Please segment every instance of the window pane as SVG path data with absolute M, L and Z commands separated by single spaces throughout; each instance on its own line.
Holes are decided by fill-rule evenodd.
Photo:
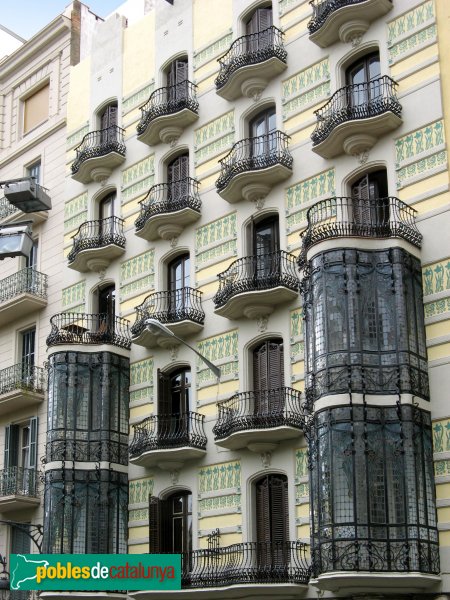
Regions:
M 42 88 L 24 101 L 24 125 L 23 129 L 25 133 L 33 129 L 47 119 L 49 114 L 49 84 Z

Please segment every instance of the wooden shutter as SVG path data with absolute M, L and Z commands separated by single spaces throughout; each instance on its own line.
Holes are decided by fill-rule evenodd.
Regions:
M 257 542 L 271 542 L 270 534 L 271 535 L 270 503 L 269 480 L 267 476 L 260 480 L 256 484 L 256 524 Z
M 177 201 L 181 198 L 186 197 L 188 189 L 189 165 L 189 154 L 185 154 L 180 156 L 168 165 L 169 200 Z
M 162 525 L 161 521 L 162 511 L 162 501 L 158 497 L 150 496 L 149 499 L 149 553 L 154 553 L 156 554 L 162 552 L 161 539 L 161 535 Z
M 10 425 L 5 427 L 5 439 L 4 462 L 4 468 L 18 466 L 19 439 L 20 429 L 19 425 Z
M 38 427 L 38 417 L 34 417 L 30 419 L 30 455 L 29 464 L 30 468 L 37 468 L 37 449 Z
M 352 189 L 353 205 L 353 223 L 361 225 L 370 223 L 369 189 L 369 176 L 365 175 L 358 183 L 354 185 Z
M 158 369 L 157 373 L 158 391 L 158 415 L 167 415 L 171 414 L 171 398 L 170 381 L 170 377 Z
M 269 410 L 273 413 L 279 413 L 283 411 L 284 407 L 284 397 L 281 388 L 284 388 L 284 358 L 283 343 L 270 341 L 268 344 L 268 368 L 267 366 L 268 375 L 269 391 L 271 389 Z
M 287 542 L 289 537 L 288 516 L 288 484 L 286 476 L 280 475 L 269 476 L 270 502 L 271 526 L 270 538 L 272 542 Z

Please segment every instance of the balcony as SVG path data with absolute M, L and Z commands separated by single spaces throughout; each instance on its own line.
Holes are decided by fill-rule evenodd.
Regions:
M 161 141 L 165 143 L 172 143 L 179 138 L 183 130 L 198 119 L 198 110 L 199 106 L 196 94 L 196 85 L 187 80 L 185 80 L 177 84 L 155 90 L 144 105 L 140 107 L 141 113 L 141 118 L 137 126 L 137 139 L 149 145 L 154 145 Z
M 313 151 L 325 158 L 332 158 L 344 152 L 350 155 L 356 155 L 368 150 L 374 146 L 378 138 L 395 129 L 402 123 L 401 114 L 402 108 L 395 94 L 397 83 L 388 76 L 383 76 L 368 82 L 359 84 L 349 85 L 337 91 L 323 107 L 315 111 L 317 119 L 316 127 L 311 136 L 313 143 Z
M 16 223 L 24 221 L 32 221 L 33 224 L 38 224 L 48 220 L 48 211 L 42 211 L 25 213 L 21 210 L 12 204 L 3 196 L 0 200 L 0 220 L 3 224 Z
M 166 325 L 175 335 L 183 337 L 196 333 L 203 328 L 205 316 L 202 306 L 202 292 L 189 287 L 176 290 L 153 293 L 146 297 L 142 304 L 136 307 L 136 320 L 131 329 L 132 339 L 134 343 L 150 348 L 166 343 L 174 344 L 170 339 L 159 336 L 146 328 L 145 321 L 149 318 L 153 318 Z
M 86 184 L 92 181 L 103 181 L 109 177 L 113 170 L 124 162 L 125 158 L 126 148 L 124 144 L 124 129 L 114 125 L 104 129 L 87 133 L 83 138 L 80 144 L 75 148 L 76 154 L 76 158 L 71 167 L 72 174 L 72 178 L 82 183 Z
M 129 322 L 124 318 L 107 314 L 61 313 L 51 317 L 50 321 L 51 325 L 51 330 L 47 340 L 48 347 L 59 345 L 112 345 L 129 350 L 131 346 L 131 339 L 129 331 Z
M 207 439 L 204 432 L 204 415 L 192 411 L 180 414 L 160 415 L 153 415 L 145 419 L 140 423 L 133 426 L 134 436 L 129 448 L 130 456 L 130 462 L 141 466 L 150 467 L 156 465 L 164 469 L 167 464 L 172 465 L 205 456 Z
M 21 509 L 32 508 L 40 504 L 40 500 L 38 496 L 37 481 L 37 474 L 35 469 L 28 469 L 14 466 L 0 470 L 0 513 Z
M 331 239 L 351 237 L 377 239 L 402 238 L 420 249 L 422 237 L 415 223 L 417 211 L 395 197 L 371 199 L 365 199 L 342 197 L 335 197 L 320 201 L 311 207 L 307 213 L 308 227 L 301 233 L 302 247 L 304 253 L 317 243 Z
M 40 273 L 31 267 L 27 267 L 1 280 L 0 281 L 0 326 L 7 323 L 11 323 L 22 317 L 42 308 L 47 305 L 47 275 Z
M 313 15 L 308 25 L 311 41 L 324 48 L 338 41 L 349 42 L 356 39 L 367 31 L 371 22 L 388 13 L 392 8 L 392 0 L 310 0 L 313 11 Z
M 47 381 L 47 376 L 46 372 L 43 368 L 25 363 L 20 363 L 0 370 L 0 415 L 6 414 L 41 403 L 44 399 Z
M 221 166 L 221 173 L 216 182 L 216 187 L 220 196 L 231 203 L 239 202 L 243 198 L 250 201 L 254 201 L 265 197 L 273 186 L 291 176 L 293 160 L 288 148 L 289 136 L 281 131 L 275 131 L 261 136 L 241 140 L 234 144 L 230 152 L 220 160 Z
M 68 256 L 68 266 L 71 268 L 80 272 L 104 270 L 113 260 L 124 253 L 126 239 L 123 232 L 124 220 L 118 217 L 112 216 L 104 219 L 89 221 L 81 224 L 77 232 L 73 237 L 73 247 Z
M 218 59 L 220 67 L 218 76 L 215 81 L 217 94 L 230 101 L 234 100 L 241 95 L 257 98 L 268 84 L 269 80 L 278 75 L 286 69 L 286 63 L 287 53 L 283 44 L 283 33 L 274 25 L 262 31 L 243 36 L 234 41 L 227 53 Z
M 213 429 L 216 444 L 231 450 L 235 450 L 247 447 L 251 448 L 252 444 L 271 443 L 277 443 L 287 439 L 298 438 L 303 430 L 305 418 L 301 405 L 301 392 L 290 388 L 281 388 L 264 391 L 239 393 L 227 400 L 218 403 L 218 420 Z
M 170 183 L 159 184 L 151 187 L 146 197 L 140 203 L 141 207 L 139 216 L 135 222 L 136 230 L 136 235 L 149 241 L 153 241 L 159 238 L 166 239 L 171 239 L 178 236 L 186 226 L 200 219 L 201 202 L 198 191 L 199 181 L 189 177 Z
M 216 314 L 232 319 L 243 317 L 254 318 L 268 315 L 280 304 L 294 299 L 298 293 L 299 280 L 297 275 L 296 260 L 292 254 L 280 250 L 261 256 L 252 256 L 239 259 L 233 262 L 227 270 L 219 274 L 219 289 L 214 297 L 215 309 Z
M 250 542 L 238 543 L 223 547 L 215 546 L 183 553 L 182 557 L 181 591 L 146 591 L 130 592 L 131 596 L 137 600 L 149 600 L 174 599 L 183 594 L 187 597 L 211 598 L 211 594 L 218 593 L 220 598 L 266 597 L 271 599 L 278 598 L 294 599 L 304 591 L 309 581 L 311 569 L 307 557 L 307 545 L 299 541 L 281 542 Z

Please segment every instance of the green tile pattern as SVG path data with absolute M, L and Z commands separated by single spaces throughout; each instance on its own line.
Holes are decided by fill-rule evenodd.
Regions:
M 143 521 L 147 521 L 149 517 L 149 510 L 147 509 L 136 509 L 138 510 L 133 510 L 129 511 L 128 521 L 130 522 Z
M 233 488 L 240 490 L 241 484 L 241 466 L 240 461 L 230 461 L 232 462 L 222 463 L 206 466 L 199 469 L 199 479 L 198 483 L 199 487 L 198 491 L 202 494 L 209 492 L 213 492 Z
M 297 308 L 299 309 L 292 310 L 290 314 L 291 333 L 291 337 L 295 337 L 302 336 L 304 332 L 303 308 Z
M 125 114 L 135 107 L 145 104 L 148 99 L 150 95 L 154 90 L 155 86 L 154 81 L 151 82 L 143 88 L 137 91 L 127 98 L 123 100 L 122 105 L 122 113 Z
M 425 317 L 427 318 L 439 315 L 450 311 L 450 298 L 444 298 L 444 299 L 429 303 L 424 305 L 424 309 Z
M 234 141 L 234 110 L 231 110 L 206 124 L 195 130 L 195 150 L 194 161 L 196 165 L 217 155 L 230 148 Z
M 138 162 L 132 165 L 126 169 L 122 171 L 122 186 L 128 186 L 136 180 L 154 174 L 154 155 L 151 155 Z
M 298 225 L 306 220 L 306 212 L 314 199 L 326 197 L 332 197 L 336 195 L 335 182 L 335 169 L 330 169 L 288 187 L 285 193 L 285 200 L 287 216 L 287 232 L 298 229 Z M 305 203 L 308 203 L 308 207 L 304 208 Z
M 433 447 L 435 453 L 446 452 L 450 452 L 450 419 L 444 419 L 437 421 L 433 422 L 432 426 L 433 436 Z
M 154 249 L 148 251 L 123 262 L 120 269 L 120 287 L 121 301 L 127 297 L 140 294 L 144 291 L 154 289 Z
M 421 26 L 425 23 L 435 18 L 434 0 L 429 0 L 419 5 L 415 8 L 405 13 L 388 24 L 388 42 L 391 44 L 409 32 Z
M 281 16 L 291 9 L 292 8 L 297 5 L 300 5 L 303 0 L 279 0 L 279 15 Z
M 196 263 L 197 268 L 202 267 L 204 263 L 220 261 L 222 256 L 229 254 L 237 255 L 237 242 L 236 213 L 232 213 L 196 229 L 195 241 Z M 234 238 L 223 243 L 223 240 L 232 236 Z
M 232 494 L 228 495 L 211 498 L 206 498 L 198 501 L 198 508 L 201 514 L 202 513 L 213 510 L 220 510 L 239 507 L 241 506 L 241 494 Z
M 303 106 L 327 97 L 331 92 L 329 80 L 330 74 L 329 60 L 327 58 L 302 70 L 283 82 L 282 86 L 283 104 L 283 118 L 285 119 L 295 112 L 299 112 Z
M 296 504 L 300 503 L 303 499 L 309 497 L 309 486 L 308 482 L 300 481 L 309 475 L 308 462 L 308 452 L 307 448 L 301 448 L 296 450 L 295 455 L 295 482 Z
M 450 476 L 450 460 L 444 460 L 442 461 L 436 461 L 434 464 L 434 468 L 435 476 Z
M 83 280 L 71 286 L 62 289 L 62 304 L 63 308 L 75 304 L 80 305 L 82 300 L 84 304 L 86 293 L 86 282 Z
M 194 60 L 193 62 L 194 70 L 200 67 L 221 54 L 227 52 L 233 40 L 232 32 L 228 31 L 210 44 L 196 52 L 194 50 Z
M 152 476 L 147 478 L 138 480 L 130 481 L 129 484 L 129 504 L 147 503 L 149 498 L 153 494 L 154 484 L 154 480 Z
M 66 144 L 68 148 L 71 148 L 79 144 L 83 138 L 89 131 L 89 124 L 87 124 L 82 127 L 68 136 L 66 140 Z
M 148 358 L 131 364 L 130 367 L 130 385 L 149 384 L 147 385 L 153 386 L 153 358 Z
M 423 286 L 424 296 L 436 293 L 443 292 L 450 290 L 450 259 L 445 259 L 445 260 L 422 267 Z
M 401 59 L 403 54 L 408 53 L 414 50 L 420 50 L 420 46 L 427 44 L 431 40 L 435 41 L 437 38 L 437 26 L 434 24 L 410 36 L 398 43 L 393 45 L 389 49 L 389 63 L 392 63 L 397 60 Z
M 220 366 L 222 377 L 229 376 L 237 378 L 239 373 L 238 356 L 238 330 L 234 330 L 229 332 L 212 337 L 197 343 L 197 350 L 212 362 L 220 361 L 228 359 L 225 363 Z M 197 386 L 212 385 L 216 380 L 214 374 L 206 367 L 199 357 L 197 360 Z

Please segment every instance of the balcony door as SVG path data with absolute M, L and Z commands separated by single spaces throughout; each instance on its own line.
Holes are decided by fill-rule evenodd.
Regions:
M 356 225 L 375 227 L 389 227 L 389 205 L 387 179 L 386 170 L 380 170 L 365 175 L 353 184 L 351 189 L 352 199 L 352 222 Z
M 38 418 L 34 417 L 21 424 L 12 424 L 5 427 L 4 467 L 1 484 L 3 490 L 3 495 L 35 495 L 37 456 Z
M 273 43 L 271 30 L 267 31 L 273 24 L 273 16 L 272 7 L 260 8 L 256 9 L 249 20 L 246 23 L 246 34 L 250 36 L 247 40 L 247 52 L 255 52 L 270 47 Z
M 358 118 L 360 112 L 362 117 L 366 116 L 370 116 L 371 104 L 376 102 L 378 98 L 383 96 L 383 90 L 380 81 L 381 73 L 379 52 L 374 52 L 359 59 L 347 68 L 346 73 L 346 82 L 348 86 L 352 86 L 348 91 L 348 102 L 352 112 L 352 118 Z
M 287 568 L 289 557 L 287 546 L 289 540 L 288 481 L 286 476 L 281 474 L 269 474 L 256 481 L 255 487 L 256 495 L 256 524 L 257 554 L 258 566 L 269 571 L 273 569 L 278 570 Z
M 162 500 L 156 497 L 150 497 L 149 502 L 149 553 L 173 553 L 178 554 L 192 551 L 192 494 L 188 491 L 177 492 Z
M 108 343 L 114 335 L 115 327 L 115 297 L 116 293 L 114 284 L 98 289 L 98 314 L 99 312 L 98 323 L 92 323 L 93 327 L 97 326 L 97 330 L 92 331 L 91 335 L 93 335 L 96 340 Z
M 255 406 L 254 408 L 255 416 L 282 416 L 284 407 L 284 398 L 282 390 L 284 386 L 284 358 L 283 341 L 280 339 L 273 339 L 264 342 L 253 350 L 253 387 L 255 394 Z
M 114 219 L 110 218 L 115 216 L 116 193 L 112 193 L 103 198 L 99 203 L 99 221 L 98 225 L 99 243 L 104 244 L 113 242 L 114 230 Z M 91 233 L 95 235 L 95 231 Z
M 254 276 L 256 289 L 259 286 L 265 287 L 268 285 L 274 285 L 280 274 L 279 253 L 279 223 L 278 216 L 271 216 L 253 224 L 253 244 L 254 268 Z
M 118 121 L 118 107 L 116 103 L 108 105 L 100 115 L 101 143 L 103 145 L 109 142 L 113 142 L 117 141 L 117 131 L 116 129 Z
M 188 179 L 189 175 L 189 154 L 187 153 L 179 156 L 168 164 L 167 169 L 168 197 L 169 204 L 175 205 L 178 203 L 182 208 L 182 201 L 188 197 L 188 191 L 189 183 Z
M 34 380 L 35 352 L 35 347 L 36 329 L 32 328 L 21 333 L 21 363 L 22 373 L 21 375 L 23 384 L 32 386 L 36 383 Z
M 170 262 L 168 266 L 168 284 L 169 289 L 168 308 L 168 315 L 171 321 L 183 320 L 186 316 L 186 312 L 189 307 L 189 296 L 190 276 L 190 258 L 189 254 L 183 254 Z
M 188 59 L 175 59 L 170 65 L 167 72 L 168 98 L 168 102 L 175 103 L 181 100 L 185 100 L 188 96 Z
M 252 168 L 264 168 L 265 164 L 271 152 L 276 150 L 276 116 L 275 107 L 272 107 L 260 113 L 250 121 L 249 125 L 250 141 L 250 154 L 253 158 L 254 163 Z
M 185 444 L 189 443 L 189 414 L 192 408 L 191 371 L 187 368 L 182 368 L 168 375 L 158 370 L 158 436 L 160 444 L 164 444 L 168 447 Z

